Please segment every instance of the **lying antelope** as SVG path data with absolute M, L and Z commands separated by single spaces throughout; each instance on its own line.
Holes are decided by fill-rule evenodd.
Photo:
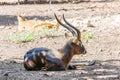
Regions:
M 18 31 L 22 32 L 23 31 L 33 31 L 37 28 L 43 27 L 54 28 L 59 28 L 59 23 L 54 24 L 49 22 L 44 22 L 40 20 L 25 20 L 25 19 L 22 15 L 18 15 Z
M 81 34 L 79 30 L 66 21 L 65 17 L 64 16 L 63 14 L 63 18 L 64 22 L 68 25 L 63 24 L 57 17 L 55 13 L 54 15 L 59 24 L 66 28 L 67 29 L 72 33 L 73 37 L 73 39 L 69 40 L 64 46 L 64 47 L 56 52 L 53 51 L 47 48 L 35 48 L 30 50 L 25 54 L 24 59 L 24 67 L 28 70 L 42 70 L 40 69 L 44 68 L 48 71 L 63 71 L 67 69 L 76 69 L 76 66 L 75 65 L 71 65 L 69 64 L 71 60 L 74 55 L 86 54 L 86 50 L 82 43 L 81 38 Z

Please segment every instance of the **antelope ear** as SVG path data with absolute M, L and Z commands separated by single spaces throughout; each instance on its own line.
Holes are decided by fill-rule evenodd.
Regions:
M 66 39 L 70 39 L 72 36 L 70 34 L 66 33 L 65 32 L 65 37 Z
M 73 41 L 74 44 L 78 45 L 82 44 L 81 40 L 75 39 Z

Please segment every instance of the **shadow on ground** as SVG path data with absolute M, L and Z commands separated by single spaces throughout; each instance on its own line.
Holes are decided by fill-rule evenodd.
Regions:
M 88 0 L 56 0 L 52 1 L 54 0 L 48 0 L 50 1 L 46 0 L 48 1 L 42 0 L 38 1 L 40 0 L 36 1 L 32 0 L 34 1 L 19 1 L 21 2 L 16 1 L 12 2 L 8 2 L 4 1 L 0 2 L 0 5 L 13 5 L 26 4 L 57 4 L 70 3 L 75 3 L 88 2 L 110 2 L 115 0 L 92 0 L 94 1 Z
M 11 15 L 0 15 L 0 26 L 6 26 L 13 25 L 17 25 L 18 23 L 17 16 Z M 25 16 L 26 19 L 29 20 L 35 19 L 42 20 L 46 20 L 51 19 L 50 16 Z
M 54 72 L 56 71 L 26 71 L 24 68 L 22 63 L 21 62 L 19 63 L 15 61 L 11 60 L 5 60 L 0 62 L 0 79 L 3 80 L 7 79 L 8 80 L 8 79 L 15 80 L 73 80 L 73 79 L 77 80 L 77 79 L 81 80 L 85 80 L 89 79 L 94 80 L 120 80 L 120 60 L 114 60 L 110 59 L 112 60 L 100 61 L 96 61 L 96 64 L 92 66 L 87 66 L 79 67 L 78 70 L 73 70 L 61 71 L 57 72 L 59 71 Z M 87 61 L 86 61 L 84 62 L 89 62 Z

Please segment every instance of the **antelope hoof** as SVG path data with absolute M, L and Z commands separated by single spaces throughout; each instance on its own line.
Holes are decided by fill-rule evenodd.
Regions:
M 69 65 L 68 68 L 68 70 L 76 70 L 78 68 L 74 65 Z
M 90 66 L 97 64 L 96 63 L 95 59 L 94 61 L 91 62 L 87 65 Z

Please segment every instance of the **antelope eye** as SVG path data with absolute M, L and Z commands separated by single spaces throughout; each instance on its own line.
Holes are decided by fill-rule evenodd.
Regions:
M 79 46 L 80 46 L 80 50 L 83 51 L 84 51 L 85 48 L 84 47 L 81 43 Z

